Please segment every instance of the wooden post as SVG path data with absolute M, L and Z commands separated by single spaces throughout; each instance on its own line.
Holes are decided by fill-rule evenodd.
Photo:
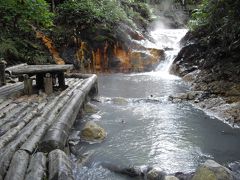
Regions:
M 36 77 L 36 85 L 38 89 L 43 89 L 44 87 L 44 74 L 40 73 L 41 74 L 37 74 Z
M 6 84 L 5 70 L 6 66 L 4 62 L 2 61 L 0 61 L 0 87 Z
M 32 80 L 32 78 L 31 80 L 27 74 L 25 74 L 23 75 L 24 79 L 24 94 L 29 95 L 31 95 L 33 93 Z
M 58 76 L 58 80 L 59 86 L 61 89 L 65 89 L 66 87 L 65 83 L 65 79 L 64 72 L 60 72 L 56 75 Z
M 45 78 L 44 76 L 44 89 L 46 94 L 48 95 L 53 93 L 53 81 L 50 73 L 48 73 L 47 73 Z

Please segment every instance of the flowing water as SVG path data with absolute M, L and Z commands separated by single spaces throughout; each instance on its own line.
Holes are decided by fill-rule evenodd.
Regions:
M 166 99 L 171 94 L 188 91 L 189 87 L 178 78 L 174 76 L 169 75 L 167 71 L 174 57 L 178 51 L 177 43 L 187 30 L 157 30 L 152 32 L 152 36 L 156 39 L 156 46 L 161 47 L 165 46 L 172 50 L 166 52 L 167 54 L 166 61 L 159 65 L 155 71 L 146 73 L 130 74 L 121 74 L 99 75 L 99 98 L 100 102 L 92 102 L 99 107 L 100 111 L 96 114 L 84 116 L 83 121 L 94 120 L 107 131 L 108 135 L 105 141 L 99 144 L 89 144 L 83 142 L 76 146 L 78 154 L 89 152 L 94 152 L 85 167 L 79 168 L 75 168 L 75 178 L 83 180 L 114 180 L 135 179 L 122 175 L 116 174 L 100 166 L 101 162 L 108 162 L 112 164 L 125 166 L 134 165 L 155 165 L 161 168 L 168 173 L 180 172 L 189 172 L 194 171 L 199 164 L 207 159 L 213 159 L 220 163 L 226 163 L 240 159 L 240 145 L 239 141 L 240 137 L 240 133 L 239 129 L 233 129 L 229 126 L 197 109 L 187 103 L 173 104 Z

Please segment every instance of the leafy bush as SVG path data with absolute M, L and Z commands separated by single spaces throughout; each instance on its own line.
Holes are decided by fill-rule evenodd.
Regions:
M 235 41 L 240 38 L 240 8 L 239 10 L 240 5 L 240 1 L 230 0 L 203 0 L 202 4 L 201 4 L 197 10 L 193 13 L 192 18 L 189 23 L 189 26 L 192 31 L 200 31 L 204 30 L 207 34 L 208 35 L 207 39 L 207 43 L 211 43 L 222 42 L 221 45 L 222 46 L 226 48 L 234 41 Z
M 39 29 L 50 28 L 53 24 L 53 14 L 49 10 L 49 5 L 43 0 L 8 0 L 4 1 L 0 1 L 0 30 L 1 28 L 0 37 L 0 56 L 7 60 L 9 65 L 17 62 L 21 62 L 38 63 L 43 60 L 38 61 L 39 57 L 46 54 L 45 50 L 39 43 L 36 39 L 34 31 L 32 29 L 33 26 Z M 45 58 L 45 62 L 48 60 Z
M 8 0 L 4 1 L 0 1 L 0 27 L 3 28 L 7 29 L 9 31 L 15 30 L 16 31 L 22 31 L 26 32 L 31 30 L 30 24 L 39 27 L 43 26 L 44 27 L 49 27 L 53 24 L 52 23 L 53 14 L 49 12 L 49 7 L 47 3 L 43 0 Z
M 58 8 L 58 17 L 56 18 L 56 22 L 61 25 L 68 26 L 72 28 L 74 28 L 78 31 L 94 26 L 97 24 L 104 24 L 110 27 L 111 27 L 117 24 L 118 22 L 126 20 L 127 18 L 126 14 L 117 1 L 111 0 L 90 0 L 86 1 L 78 0 L 74 1 L 68 0 L 61 4 Z

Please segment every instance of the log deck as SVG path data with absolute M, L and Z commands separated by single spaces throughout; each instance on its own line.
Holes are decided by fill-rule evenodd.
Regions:
M 22 95 L 24 88 L 23 83 L 17 83 L 13 85 L 7 85 L 0 88 L 0 180 L 7 179 L 16 179 L 20 180 L 27 179 L 73 179 L 73 175 L 71 169 L 71 165 L 67 155 L 64 151 L 67 145 L 67 141 L 70 131 L 79 111 L 88 97 L 97 94 L 97 75 L 91 75 L 71 74 L 67 76 L 66 81 L 68 88 L 60 92 L 55 92 L 48 96 L 44 93 L 39 95 L 29 95 L 31 96 Z M 49 165 L 47 169 L 47 164 Z

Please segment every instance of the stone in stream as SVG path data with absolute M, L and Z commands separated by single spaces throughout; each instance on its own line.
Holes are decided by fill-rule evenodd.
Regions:
M 177 177 L 173 176 L 165 176 L 165 179 L 163 180 L 179 180 Z
M 75 145 L 79 143 L 80 139 L 80 131 L 75 131 L 73 130 L 69 136 L 68 141 L 69 144 L 74 146 Z
M 127 105 L 128 103 L 127 99 L 120 97 L 116 97 L 112 99 L 113 104 L 120 105 Z
M 93 114 L 98 112 L 99 110 L 97 106 L 93 104 L 89 103 L 88 103 L 84 105 L 84 112 L 89 114 Z
M 104 140 L 107 135 L 106 131 L 101 127 L 94 122 L 92 121 L 88 121 L 90 122 L 87 122 L 81 132 L 81 139 L 85 140 L 86 141 L 100 142 Z
M 187 174 L 180 172 L 178 172 L 174 174 L 174 176 L 181 180 L 192 180 L 192 178 L 194 175 L 193 171 L 192 173 L 185 173 Z
M 148 171 L 146 176 L 148 180 L 165 180 L 166 175 L 167 174 L 160 169 L 158 168 L 153 167 L 155 168 L 153 168 L 149 171 Z
M 146 176 L 147 172 L 148 172 L 153 169 L 152 168 L 152 167 L 144 165 L 142 166 L 133 166 L 125 167 L 120 165 L 116 165 L 109 162 L 101 162 L 100 164 L 102 167 L 107 169 L 113 172 L 129 176 L 129 177 Z
M 234 161 L 236 162 L 229 163 L 227 167 L 232 171 L 236 179 L 236 180 L 240 180 L 240 161 Z
M 234 180 L 234 178 L 233 174 L 230 170 L 223 166 L 222 166 L 216 162 L 212 160 L 207 160 L 206 162 L 198 167 L 195 174 L 192 179 L 193 180 Z

